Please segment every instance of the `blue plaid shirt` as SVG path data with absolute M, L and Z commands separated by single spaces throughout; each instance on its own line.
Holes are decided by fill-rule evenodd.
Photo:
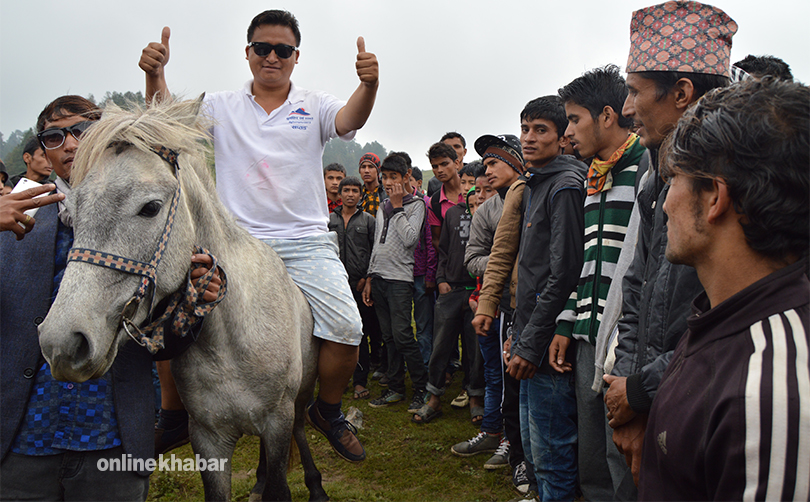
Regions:
M 80 383 L 60 382 L 53 379 L 49 366 L 46 362 L 38 371 L 29 401 L 26 415 L 12 447 L 14 453 L 36 456 L 59 454 L 63 450 L 83 451 L 107 449 L 122 445 L 114 407 L 114 400 L 111 381 L 104 377 Z M 59 222 L 56 241 L 54 288 L 54 299 L 67 264 L 66 258 L 73 241 L 73 230 Z

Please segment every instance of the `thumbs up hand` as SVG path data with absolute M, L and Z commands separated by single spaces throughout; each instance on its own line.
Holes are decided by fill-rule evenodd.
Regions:
M 375 87 L 378 85 L 379 70 L 376 56 L 372 53 L 366 52 L 365 43 L 363 36 L 357 38 L 357 47 L 358 51 L 356 65 L 357 74 L 361 82 L 368 86 Z
M 167 26 L 162 30 L 160 43 L 154 42 L 149 43 L 143 50 L 139 63 L 139 67 L 148 75 L 157 77 L 162 75 L 163 69 L 168 62 L 170 57 L 169 40 L 171 32 L 170 28 Z

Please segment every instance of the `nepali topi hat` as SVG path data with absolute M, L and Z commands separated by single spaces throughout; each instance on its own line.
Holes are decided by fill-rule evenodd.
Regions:
M 631 21 L 631 45 L 626 72 L 663 71 L 710 74 L 729 76 L 730 56 L 732 37 L 738 30 L 738 24 L 719 8 L 693 1 L 671 1 L 634 11 Z

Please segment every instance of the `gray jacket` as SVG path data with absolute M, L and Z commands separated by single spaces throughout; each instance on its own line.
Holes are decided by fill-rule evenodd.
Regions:
M 615 352 L 617 358 L 611 374 L 627 377 L 627 398 L 632 409 L 638 413 L 648 413 L 662 377 L 677 344 L 687 327 L 686 320 L 691 313 L 691 302 L 703 290 L 694 268 L 682 265 L 673 265 L 664 256 L 667 243 L 666 215 L 662 209 L 668 189 L 658 175 L 656 157 L 653 162 L 657 170 L 648 177 L 637 201 L 640 217 L 637 247 L 633 262 L 623 280 L 623 316 L 619 323 L 619 340 Z
M 381 203 L 377 213 L 376 227 L 374 245 L 368 269 L 368 276 L 379 277 L 386 280 L 413 283 L 414 252 L 423 231 L 426 217 L 426 207 L 422 199 L 408 195 L 403 200 L 403 208 L 394 209 L 387 218 L 385 214 L 386 203 Z
M 478 208 L 473 216 L 470 232 L 470 236 L 466 247 L 464 264 L 470 274 L 477 277 L 483 277 L 494 240 L 494 235 L 503 210 L 503 197 L 499 194 L 491 197 Z

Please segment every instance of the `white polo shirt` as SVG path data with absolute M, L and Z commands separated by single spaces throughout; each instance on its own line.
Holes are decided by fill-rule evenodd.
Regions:
M 269 114 L 254 100 L 251 79 L 242 90 L 207 94 L 204 99 L 206 113 L 214 122 L 212 129 L 215 151 L 217 190 L 222 201 L 242 226 L 258 239 L 297 239 L 327 232 L 328 208 L 322 169 L 322 156 L 326 142 L 337 136 L 335 125 L 336 114 L 346 103 L 326 93 L 301 89 L 292 84 L 287 101 Z M 340 139 L 351 140 L 355 134 L 353 130 Z

